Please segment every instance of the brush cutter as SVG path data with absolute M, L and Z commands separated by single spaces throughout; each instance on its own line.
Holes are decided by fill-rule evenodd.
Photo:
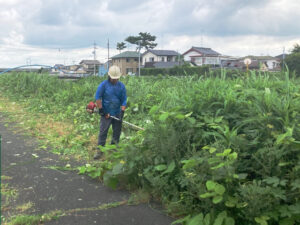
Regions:
M 111 116 L 109 117 L 118 121 L 122 121 L 124 124 L 128 125 L 134 129 L 139 130 L 144 130 L 144 128 L 138 126 L 128 122 L 120 119 L 114 116 Z M 98 110 L 95 103 L 94 102 L 90 102 L 86 107 L 86 111 L 91 114 L 97 112 L 98 112 Z

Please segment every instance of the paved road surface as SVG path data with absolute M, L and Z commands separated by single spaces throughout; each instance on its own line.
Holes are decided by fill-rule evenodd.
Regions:
M 2 181 L 6 188 L 10 190 L 15 190 L 16 195 L 7 201 L 7 197 L 2 197 L 2 206 L 4 206 L 2 214 L 6 218 L 16 214 L 41 215 L 56 210 L 61 210 L 66 213 L 57 219 L 45 223 L 45 225 L 89 225 L 93 224 L 106 225 L 169 225 L 174 220 L 165 215 L 160 211 L 147 204 L 143 204 L 132 206 L 122 203 L 129 199 L 130 195 L 127 191 L 113 190 L 102 185 L 101 183 L 86 176 L 78 175 L 76 171 L 65 171 L 52 169 L 49 167 L 58 166 L 64 167 L 69 162 L 63 161 L 58 156 L 47 151 L 39 149 L 36 139 L 25 135 L 21 131 L 17 132 L 16 124 L 6 123 L 4 115 L 0 113 L 0 134 L 2 138 L 1 164 L 2 174 Z M 106 207 L 97 210 L 94 208 L 108 204 L 115 203 L 118 202 L 116 207 Z M 27 204 L 33 207 L 23 208 L 24 212 L 16 207 Z M 76 162 L 71 162 L 71 167 L 75 166 Z

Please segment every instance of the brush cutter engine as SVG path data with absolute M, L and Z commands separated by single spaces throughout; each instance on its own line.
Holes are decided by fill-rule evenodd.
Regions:
M 91 114 L 95 112 L 97 112 L 97 108 L 95 103 L 91 101 L 86 107 L 86 111 Z

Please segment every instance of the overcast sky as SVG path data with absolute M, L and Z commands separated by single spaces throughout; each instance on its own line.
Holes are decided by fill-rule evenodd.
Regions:
M 93 59 L 93 42 L 97 43 L 96 58 L 102 62 L 107 61 L 107 40 L 110 40 L 110 56 L 117 54 L 116 43 L 123 41 L 128 35 L 136 35 L 140 32 L 148 32 L 157 37 L 156 41 L 158 45 L 156 49 L 174 50 L 183 53 L 193 46 L 201 47 L 208 47 L 224 55 L 240 56 L 251 55 L 278 55 L 282 53 L 284 47 L 287 54 L 296 42 L 300 44 L 300 0 L 142 0 L 29 0 L 0 0 L 0 67 L 10 67 L 31 64 L 53 65 L 57 63 L 68 64 L 77 64 L 83 59 Z M 128 46 L 128 50 L 135 50 L 134 46 Z

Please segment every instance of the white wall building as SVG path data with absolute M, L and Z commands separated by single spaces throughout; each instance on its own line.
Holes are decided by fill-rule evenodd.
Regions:
M 171 50 L 155 50 L 149 49 L 151 50 L 148 50 L 144 53 L 142 55 L 142 65 L 145 65 L 145 63 L 150 62 L 175 62 L 177 57 L 178 57 L 179 53 L 175 51 Z
M 196 64 L 197 66 L 208 65 L 220 65 L 221 62 L 220 59 L 221 54 L 215 51 L 210 48 L 196 47 L 193 46 L 193 47 L 184 53 L 183 54 L 184 59 L 185 61 L 189 61 Z

